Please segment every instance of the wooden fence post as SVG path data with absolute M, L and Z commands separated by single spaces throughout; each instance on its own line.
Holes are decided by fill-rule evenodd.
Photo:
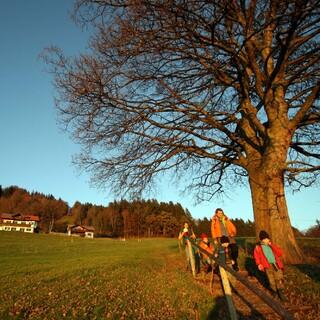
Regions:
M 232 294 L 230 285 L 227 272 L 226 271 L 223 267 L 219 266 L 220 275 L 221 275 L 222 284 L 224 289 L 225 297 L 227 302 L 230 318 L 232 320 L 238 320 L 238 318 L 236 310 L 234 306 L 232 298 Z
M 194 277 L 196 277 L 196 265 L 195 256 L 193 252 L 192 244 L 191 244 L 190 240 L 187 240 L 186 243 L 187 248 L 189 255 L 189 261 L 191 268 L 193 276 Z

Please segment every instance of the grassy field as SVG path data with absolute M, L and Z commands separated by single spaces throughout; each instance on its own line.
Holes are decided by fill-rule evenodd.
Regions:
M 179 252 L 176 240 L 164 239 L 136 240 L 124 241 L 105 239 L 88 239 L 49 235 L 0 232 L 0 319 L 137 319 L 194 319 L 195 302 L 201 319 L 205 319 L 214 305 L 214 301 L 206 289 L 197 284 L 189 273 L 185 272 L 185 265 Z
M 209 319 L 218 305 L 214 305 L 217 297 L 210 295 L 209 288 L 199 281 L 195 281 L 186 270 L 184 253 L 180 253 L 176 239 L 144 239 L 140 242 L 136 240 L 123 241 L 107 239 L 90 239 L 76 238 L 54 235 L 0 232 L 0 319 L 149 319 L 153 320 L 158 319 L 196 319 L 196 313 L 202 319 Z M 313 311 L 308 311 L 303 316 L 303 320 L 314 319 L 319 310 L 320 292 L 320 279 L 319 264 L 288 266 L 285 273 L 287 297 L 292 305 L 309 305 Z M 245 250 L 241 250 L 239 261 L 240 267 L 258 276 L 257 269 L 250 256 L 245 256 Z M 319 239 L 300 239 L 300 246 L 312 253 L 319 253 L 320 243 Z M 245 243 L 242 238 L 238 240 L 240 246 Z

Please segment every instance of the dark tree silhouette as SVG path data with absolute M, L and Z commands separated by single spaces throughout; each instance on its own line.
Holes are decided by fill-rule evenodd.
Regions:
M 94 181 L 101 186 L 107 184 L 122 195 L 128 192 L 135 196 L 152 185 L 163 172 L 169 171 L 195 192 L 199 201 L 209 199 L 229 185 L 244 179 L 250 184 L 256 230 L 266 229 L 274 240 L 284 248 L 286 262 L 298 262 L 302 260 L 302 254 L 295 240 L 288 213 L 284 189 L 286 181 L 295 188 L 311 185 L 317 178 L 319 170 L 320 119 L 319 106 L 319 36 L 320 0 L 244 0 L 178 1 L 172 0 L 154 1 L 77 0 L 75 15 L 81 23 L 90 23 L 95 29 L 88 52 L 75 58 L 66 58 L 59 49 L 51 48 L 47 57 L 55 77 L 55 84 L 59 93 L 57 100 L 61 120 L 71 131 L 75 140 L 85 147 L 78 159 L 79 165 L 92 171 Z
M 308 237 L 316 237 L 320 238 L 320 220 L 317 219 L 316 222 L 317 223 L 309 228 L 308 229 L 305 234 Z

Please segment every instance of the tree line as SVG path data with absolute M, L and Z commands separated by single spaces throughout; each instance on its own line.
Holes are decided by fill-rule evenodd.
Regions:
M 14 185 L 3 189 L 0 185 L 0 212 L 5 213 L 11 213 L 32 214 L 39 215 L 41 219 L 39 228 L 43 232 L 67 232 L 67 224 L 77 224 L 91 226 L 95 227 L 96 236 L 109 237 L 176 237 L 183 223 L 187 222 L 192 225 L 195 233 L 198 237 L 203 233 L 207 233 L 210 237 L 211 217 L 200 219 L 194 219 L 188 209 L 184 209 L 179 203 L 168 202 L 159 202 L 155 199 L 130 201 L 124 200 L 110 202 L 108 206 L 96 205 L 89 203 L 82 203 L 77 200 L 71 208 L 67 202 L 61 199 L 57 199 L 52 195 L 47 195 L 37 192 L 30 192 Z M 237 236 L 255 236 L 255 227 L 254 222 L 248 219 L 247 222 L 241 218 L 235 218 L 233 221 L 238 231 Z M 315 225 L 311 227 L 304 233 L 295 228 L 293 230 L 296 236 L 301 236 L 320 237 L 320 222 L 317 220 Z
M 110 203 L 107 207 L 94 205 L 88 203 L 84 204 L 76 202 L 70 210 L 69 214 L 72 222 L 81 224 L 95 226 L 96 234 L 102 236 L 119 237 L 119 236 L 127 238 L 132 237 L 173 237 L 177 235 L 182 224 L 186 221 L 192 223 L 193 219 L 188 209 L 184 209 L 180 204 L 171 202 L 167 203 L 153 199 L 149 200 L 136 200 L 130 202 L 126 200 L 114 201 Z M 56 225 L 59 231 L 63 231 L 65 224 L 62 218 L 60 225 Z
M 37 192 L 30 192 L 16 186 L 11 186 L 7 188 L 0 187 L 0 212 L 10 213 L 33 214 L 40 216 L 40 230 L 44 232 L 66 232 L 68 224 L 76 224 L 94 226 L 97 236 L 120 237 L 173 237 L 177 235 L 181 226 L 184 222 L 195 223 L 188 209 L 184 209 L 179 203 L 167 202 L 159 202 L 155 199 L 147 200 L 139 200 L 131 201 L 123 200 L 110 202 L 108 206 L 96 205 L 89 203 L 81 203 L 77 200 L 71 208 L 67 203 L 61 199 L 57 199 L 52 195 L 47 195 Z

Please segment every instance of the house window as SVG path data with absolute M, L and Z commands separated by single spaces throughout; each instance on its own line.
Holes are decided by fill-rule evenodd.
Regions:
M 93 233 L 91 232 L 87 232 L 86 231 L 85 236 L 89 238 L 93 238 Z

